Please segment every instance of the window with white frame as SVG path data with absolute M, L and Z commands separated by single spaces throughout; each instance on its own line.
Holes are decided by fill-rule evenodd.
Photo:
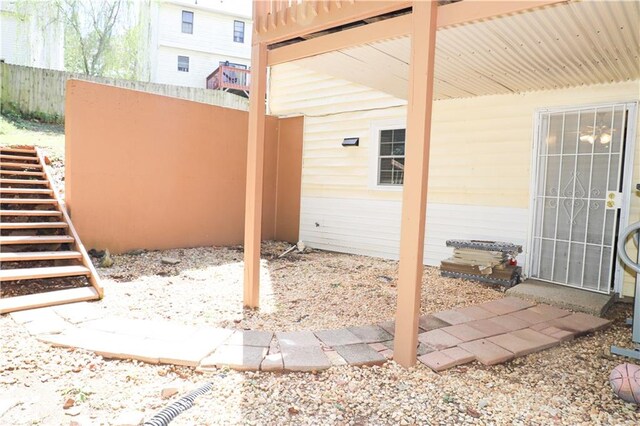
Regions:
M 178 56 L 178 71 L 183 72 L 189 72 L 189 57 L 187 56 Z
M 234 29 L 233 38 L 234 42 L 243 43 L 244 43 L 245 23 L 242 21 L 236 21 L 238 20 L 234 21 Z
M 182 33 L 193 34 L 193 25 L 194 13 L 189 11 L 182 11 Z
M 379 131 L 379 140 L 377 182 L 378 185 L 395 185 L 399 186 L 403 185 L 404 177 L 405 151 L 405 146 L 406 130 L 403 128 L 385 129 Z

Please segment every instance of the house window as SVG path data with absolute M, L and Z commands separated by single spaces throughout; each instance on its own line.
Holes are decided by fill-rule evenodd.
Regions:
M 182 11 L 182 33 L 193 34 L 193 25 L 194 13 L 189 11 Z
M 185 72 L 189 72 L 189 57 L 185 56 L 178 56 L 178 71 Z
M 244 43 L 244 39 L 245 23 L 242 21 L 234 21 L 234 29 L 233 38 L 234 42 L 243 43 Z
M 405 129 L 387 129 L 379 132 L 378 178 L 377 185 L 402 185 L 404 180 L 405 148 L 405 137 L 406 133 Z

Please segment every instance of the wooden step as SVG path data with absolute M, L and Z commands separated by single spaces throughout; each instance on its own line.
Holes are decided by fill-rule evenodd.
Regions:
M 18 170 L 3 170 L 0 166 L 0 174 L 7 175 L 14 175 L 31 176 L 45 177 L 45 172 L 24 171 Z
M 27 185 L 47 185 L 47 181 L 45 180 L 40 180 L 20 179 L 16 179 L 0 178 L 0 185 L 20 184 Z
M 60 260 L 65 259 L 81 259 L 82 256 L 80 252 L 74 251 L 43 251 L 41 252 L 6 252 L 0 253 L 0 262 L 30 261 Z
M 0 230 L 5 230 L 28 229 L 52 229 L 67 228 L 68 224 L 64 222 L 0 222 Z
M 45 189 L 23 188 L 0 188 L 0 193 L 7 194 L 35 194 L 52 195 L 54 190 L 49 189 Z
M 0 210 L 0 216 L 25 216 L 48 217 L 59 217 L 63 215 L 60 211 L 52 210 Z
M 48 236 L 0 236 L 0 245 L 30 244 L 47 244 L 70 243 L 74 242 L 74 238 L 70 236 L 66 235 L 52 235 Z
M 23 148 L 4 147 L 0 147 L 0 153 L 6 153 L 27 154 L 31 154 L 36 155 L 36 153 L 35 149 Z
M 26 198 L 0 198 L 0 204 L 58 204 L 57 200 L 53 199 L 44 199 L 34 198 L 30 199 Z
M 18 269 L 5 269 L 0 272 L 0 282 L 19 280 L 38 279 L 62 277 L 77 276 L 86 276 L 90 275 L 90 270 L 83 266 L 57 266 L 53 267 L 32 268 Z
M 97 300 L 100 296 L 95 288 L 90 286 L 88 287 L 74 288 L 21 296 L 0 299 L 0 314 L 24 310 L 84 301 Z
M 0 161 L 4 160 L 5 161 L 17 160 L 28 161 L 38 161 L 38 157 L 34 156 L 30 156 L 10 155 L 0 154 Z
M 10 168 L 31 169 L 42 169 L 42 167 L 39 163 L 37 164 L 22 163 L 0 162 L 0 168 Z

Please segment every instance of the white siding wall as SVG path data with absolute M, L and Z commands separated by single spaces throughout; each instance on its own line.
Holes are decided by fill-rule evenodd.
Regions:
M 0 59 L 12 64 L 58 70 L 64 70 L 64 37 L 63 24 L 59 22 L 48 22 L 52 19 L 46 14 L 51 13 L 51 8 L 40 8 L 26 4 L 20 12 L 16 14 L 16 6 L 14 1 L 1 1 L 0 6 Z
M 640 96 L 640 81 L 515 95 L 502 95 L 438 101 L 434 104 L 429 188 L 425 264 L 436 264 L 449 255 L 443 241 L 452 238 L 476 238 L 505 240 L 525 245 L 529 226 L 529 193 L 535 111 L 540 108 L 638 100 Z M 401 191 L 371 188 L 370 182 L 376 171 L 370 164 L 372 127 L 378 122 L 402 120 L 406 113 L 404 102 L 362 86 L 302 69 L 292 64 L 272 68 L 270 88 L 270 106 L 272 114 L 305 115 L 302 185 L 301 236 L 311 247 L 397 258 L 398 249 Z M 633 197 L 631 221 L 640 220 L 640 197 Z M 340 145 L 345 137 L 360 137 L 360 147 L 345 148 Z M 633 182 L 640 181 L 640 148 L 636 152 Z M 632 279 L 628 274 L 625 280 L 625 294 L 632 293 Z
M 166 84 L 185 85 L 193 87 L 206 87 L 206 77 L 216 69 L 221 61 L 228 61 L 249 66 L 250 62 L 251 34 L 251 21 L 245 18 L 241 18 L 186 6 L 181 6 L 168 3 L 161 3 L 159 8 L 157 17 L 158 21 L 155 53 L 152 51 L 152 81 Z M 233 30 L 234 20 L 245 21 L 245 38 L 244 43 L 233 42 Z M 193 34 L 182 33 L 182 10 L 193 12 Z M 177 67 L 177 55 L 190 57 L 190 67 L 189 72 L 178 72 Z

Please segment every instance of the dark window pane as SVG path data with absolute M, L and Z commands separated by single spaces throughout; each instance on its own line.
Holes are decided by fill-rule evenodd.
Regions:
M 380 155 L 382 156 L 391 155 L 392 153 L 392 144 L 386 143 L 380 145 Z
M 392 142 L 392 138 L 393 132 L 392 130 L 384 130 L 380 132 L 380 141 L 381 143 L 388 142 Z
M 189 71 L 189 57 L 183 56 L 178 56 L 178 71 L 187 72 Z
M 396 129 L 395 131 L 394 129 L 393 141 L 396 142 L 404 142 L 405 140 L 405 129 Z
M 394 145 L 393 143 L 393 155 L 405 155 L 405 145 L 404 143 L 400 144 L 399 143 L 395 143 Z
M 403 184 L 404 172 L 394 172 L 393 181 L 394 184 L 401 185 Z
M 379 183 L 382 184 L 391 184 L 392 182 L 392 172 L 381 172 L 380 175 Z
M 380 167 L 381 171 L 388 171 L 392 170 L 392 159 L 390 158 L 384 158 L 380 159 Z

